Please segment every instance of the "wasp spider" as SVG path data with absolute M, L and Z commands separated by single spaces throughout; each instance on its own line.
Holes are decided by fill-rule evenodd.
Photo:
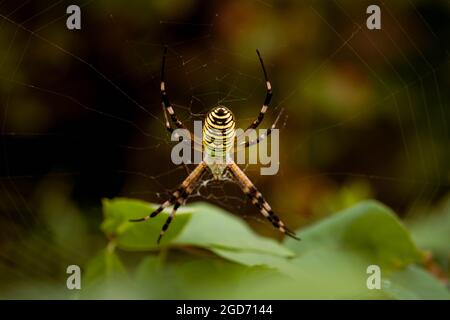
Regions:
M 169 199 L 163 203 L 154 211 L 143 218 L 130 220 L 131 222 L 145 221 L 156 216 L 166 208 L 174 205 L 171 213 L 163 226 L 157 241 L 159 243 L 162 237 L 168 228 L 178 208 L 182 205 L 198 186 L 206 172 L 211 172 L 215 180 L 224 180 L 229 172 L 251 201 L 268 220 L 281 232 L 298 240 L 294 232 L 287 227 L 273 211 L 271 207 L 251 181 L 232 159 L 233 145 L 235 137 L 235 121 L 233 113 L 225 106 L 219 105 L 207 113 L 203 130 L 202 148 L 204 152 L 203 160 L 197 166 L 171 195 Z M 165 116 L 166 129 L 171 133 L 175 130 L 169 122 L 168 113 L 171 121 L 176 128 L 187 129 L 176 115 L 167 93 L 164 78 L 164 73 L 167 50 L 165 46 L 162 63 L 160 88 L 162 97 L 162 104 Z M 248 127 L 245 132 L 256 129 L 262 121 L 272 97 L 272 87 L 267 75 L 265 67 L 258 49 L 257 52 L 264 75 L 267 91 L 263 105 L 258 116 Z M 247 141 L 242 146 L 247 147 L 258 143 L 269 135 L 276 125 L 279 116 L 266 134 L 258 137 L 254 140 Z M 192 134 L 190 134 L 192 142 L 194 140 Z

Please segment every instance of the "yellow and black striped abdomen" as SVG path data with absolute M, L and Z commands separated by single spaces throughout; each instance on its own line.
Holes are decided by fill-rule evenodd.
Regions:
M 232 112 L 227 108 L 223 106 L 220 106 L 213 109 L 207 114 L 203 128 L 203 144 L 205 151 L 209 157 L 219 160 L 221 159 L 225 160 L 226 156 L 231 150 L 233 147 L 233 142 L 235 135 L 235 121 Z

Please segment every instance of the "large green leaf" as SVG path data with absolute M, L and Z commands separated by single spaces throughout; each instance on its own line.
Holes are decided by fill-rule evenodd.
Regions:
M 275 283 L 269 281 L 259 284 L 257 292 L 242 294 L 248 298 L 297 298 L 309 299 L 313 298 L 328 299 L 448 299 L 449 295 L 444 285 L 425 271 L 415 266 L 414 262 L 421 262 L 422 254 L 413 242 L 407 231 L 391 210 L 380 204 L 372 201 L 366 201 L 332 216 L 300 232 L 303 241 L 299 242 L 290 239 L 285 242 L 298 255 L 293 260 L 256 253 L 214 249 L 215 253 L 224 258 L 248 266 L 266 266 L 271 267 L 288 276 L 289 280 L 279 280 Z M 367 268 L 371 265 L 378 265 L 381 271 L 381 290 L 367 288 L 368 275 Z
M 295 277 L 297 284 L 303 288 L 297 291 L 299 297 L 307 296 L 328 299 L 339 298 L 351 298 L 370 299 L 375 298 L 432 297 L 448 298 L 448 294 L 443 285 L 436 279 L 430 276 L 423 278 L 423 272 L 409 272 L 408 266 L 421 261 L 423 255 L 412 240 L 408 232 L 400 221 L 391 210 L 374 201 L 365 201 L 353 207 L 338 213 L 302 231 L 301 234 L 303 241 L 299 243 L 289 240 L 285 244 L 299 255 L 290 262 L 298 267 L 299 271 Z M 366 284 L 368 276 L 367 269 L 370 265 L 376 265 L 380 267 L 381 273 L 381 290 L 375 289 L 369 290 Z M 427 296 L 420 291 L 426 286 L 430 291 Z M 422 282 L 421 286 L 416 282 Z M 411 285 L 405 286 L 406 282 Z
M 162 239 L 161 246 L 171 245 L 176 246 L 183 246 L 192 245 L 209 249 L 219 248 L 244 251 L 251 251 L 283 256 L 294 256 L 291 251 L 273 240 L 259 236 L 241 219 L 217 207 L 204 203 L 198 203 L 179 210 L 166 233 Z M 163 212 L 148 221 L 135 223 L 128 221 L 131 219 L 148 215 L 156 206 L 137 200 L 120 198 L 111 200 L 104 200 L 103 204 L 105 219 L 102 225 L 102 229 L 119 248 L 127 250 L 146 250 L 159 248 L 156 242 L 163 224 L 168 216 L 168 212 Z
M 175 260 L 161 263 L 160 258 L 152 256 L 144 259 L 136 272 L 135 281 L 138 285 L 137 290 L 141 298 L 150 299 L 240 299 L 244 297 L 264 297 L 264 293 L 259 292 L 261 283 L 278 283 L 288 278 L 272 270 L 262 267 L 249 267 L 234 263 L 215 257 L 207 257 L 195 255 L 177 254 Z M 277 290 L 275 286 L 272 291 Z
M 334 215 L 298 232 L 303 241 L 286 240 L 283 245 L 256 235 L 242 220 L 219 208 L 202 203 L 189 206 L 183 214 L 187 220 L 182 221 L 158 254 L 145 258 L 139 266 L 132 287 L 128 286 L 135 297 L 157 299 L 163 298 L 184 299 L 218 298 L 223 299 L 366 299 L 449 299 L 448 290 L 435 278 L 414 264 L 421 262 L 423 256 L 402 223 L 391 210 L 374 201 L 366 201 Z M 129 235 L 137 225 L 128 223 L 127 219 L 139 216 L 144 212 L 128 212 L 132 210 L 149 210 L 150 205 L 123 199 L 119 202 L 109 201 L 103 228 L 118 248 L 130 250 L 157 248 L 152 245 L 139 243 L 153 240 L 159 233 L 159 226 L 143 231 L 133 238 Z M 367 289 L 368 276 L 367 268 L 372 265 L 380 266 L 381 273 L 381 289 Z M 151 224 L 156 220 L 150 220 L 143 224 Z M 163 221 L 167 214 L 162 212 Z
M 210 249 L 221 248 L 236 251 L 247 251 L 263 253 L 281 256 L 293 256 L 293 252 L 271 239 L 262 237 L 253 232 L 243 220 L 215 206 L 205 203 L 198 203 L 192 205 L 194 212 L 191 219 L 186 227 L 174 241 L 177 244 L 194 245 Z
M 247 266 L 262 266 L 272 268 L 276 270 L 289 276 L 294 276 L 300 271 L 295 265 L 291 263 L 291 258 L 267 254 L 266 253 L 247 251 L 237 250 L 233 250 L 218 248 L 212 248 L 212 251 L 219 256 L 225 259 Z
M 156 249 L 167 244 L 180 233 L 190 218 L 192 210 L 188 209 L 180 209 L 163 238 L 160 245 L 157 244 L 157 240 L 163 225 L 167 218 L 169 213 L 165 211 L 148 221 L 138 222 L 129 222 L 130 219 L 142 218 L 150 213 L 158 207 L 158 205 L 152 205 L 143 201 L 123 198 L 116 198 L 111 200 L 107 199 L 103 199 L 103 204 L 104 220 L 102 224 L 102 229 L 107 235 L 119 248 L 127 250 L 143 250 Z
M 390 209 L 375 201 L 364 201 L 348 209 L 337 213 L 315 225 L 302 231 L 301 234 L 304 241 L 298 242 L 288 239 L 286 245 L 292 250 L 298 253 L 300 259 L 311 251 L 315 251 L 323 249 L 340 251 L 345 250 L 355 253 L 371 263 L 390 268 L 394 267 L 399 268 L 421 260 L 422 254 L 413 241 L 406 228 Z

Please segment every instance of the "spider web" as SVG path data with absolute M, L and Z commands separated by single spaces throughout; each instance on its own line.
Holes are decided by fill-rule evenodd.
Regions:
M 275 91 L 274 100 L 262 127 L 268 128 L 282 107 L 290 118 L 282 127 L 281 152 L 280 172 L 277 176 L 259 177 L 259 166 L 245 166 L 246 172 L 270 202 L 273 180 L 289 180 L 292 171 L 283 166 L 284 162 L 298 164 L 295 157 L 312 152 L 317 137 L 351 128 L 378 108 L 395 113 L 397 136 L 401 139 L 402 156 L 408 161 L 418 158 L 420 166 L 409 177 L 388 175 L 358 167 L 353 171 L 310 170 L 294 183 L 305 183 L 318 177 L 326 177 L 338 181 L 348 177 L 365 179 L 377 185 L 392 184 L 410 188 L 395 210 L 429 205 L 448 190 L 448 168 L 436 148 L 437 144 L 449 143 L 448 112 L 443 105 L 448 92 L 443 89 L 441 72 L 448 69 L 448 52 L 439 44 L 442 64 L 433 64 L 430 52 L 426 52 L 396 14 L 397 6 L 381 2 L 383 46 L 378 33 L 366 30 L 364 13 L 368 2 L 350 10 L 346 1 L 310 1 L 294 9 L 307 13 L 304 17 L 317 20 L 316 28 L 326 33 L 328 45 L 298 60 L 312 60 L 307 66 L 305 62 L 275 60 L 278 52 L 289 51 L 289 43 L 275 37 L 270 25 L 261 25 L 261 42 L 252 39 L 243 47 L 231 47 L 226 30 L 241 22 L 234 1 L 227 5 L 212 1 L 205 5 L 204 14 L 170 15 L 162 9 L 141 22 L 134 23 L 130 11 L 121 12 L 119 4 L 88 1 L 79 1 L 82 12 L 82 31 L 76 32 L 65 29 L 67 1 L 57 1 L 44 5 L 35 5 L 30 2 L 0 1 L 0 27 L 1 33 L 0 74 L 2 106 L 2 167 L 1 188 L 2 222 L 5 226 L 0 254 L 2 269 L 24 281 L 34 275 L 51 280 L 55 268 L 42 253 L 53 234 L 42 220 L 36 189 L 45 189 L 46 181 L 61 181 L 68 195 L 81 211 L 93 212 L 95 222 L 102 220 L 99 211 L 88 209 L 102 197 L 126 196 L 159 203 L 181 182 L 191 168 L 171 164 L 170 153 L 173 143 L 165 130 L 158 89 L 163 44 L 169 47 L 166 69 L 168 91 L 177 114 L 188 127 L 218 103 L 230 106 L 238 120 L 238 127 L 246 127 L 258 113 L 264 98 L 264 81 L 254 49 L 261 49 Z M 344 60 L 351 60 L 381 92 L 376 99 L 342 119 L 321 123 L 314 119 L 315 109 L 302 95 L 314 81 Z M 246 198 L 232 181 L 221 183 L 206 179 L 190 200 L 207 199 L 268 229 L 264 233 L 271 234 L 270 225 L 253 210 L 246 209 Z M 407 0 L 406 5 L 418 29 L 427 36 L 430 43 L 440 43 L 441 39 L 420 11 L 416 2 Z M 59 240 L 47 255 L 58 254 L 64 266 L 87 259 L 71 244 Z M 268 1 L 246 1 L 245 6 L 269 19 L 284 9 Z M 288 128 L 297 125 L 298 113 L 302 114 L 304 130 L 298 135 Z M 30 113 L 35 126 L 20 125 L 21 112 Z M 105 45 L 105 51 L 90 53 L 88 47 L 98 41 Z M 389 59 L 392 52 L 396 53 L 405 70 Z M 45 153 L 51 153 L 60 160 L 49 164 Z M 26 71 L 33 68 L 40 70 L 40 75 L 29 76 Z M 110 68 L 118 61 L 129 69 Z M 395 81 L 387 83 L 384 76 L 391 73 Z M 285 129 L 292 136 L 285 141 L 282 134 Z M 420 116 L 426 119 L 424 127 L 419 127 Z M 282 206 L 276 213 L 282 218 L 285 213 Z M 38 104 L 32 109 L 23 107 L 31 103 Z M 46 115 L 53 119 L 50 125 L 45 122 Z M 423 136 L 431 142 L 427 150 Z M 303 166 L 315 167 L 305 159 Z M 57 70 L 59 65 L 69 66 L 63 70 Z M 232 36 L 246 37 L 237 31 Z M 107 160 L 101 152 L 113 157 Z M 364 51 L 361 41 L 369 48 Z M 56 192 L 51 188 L 42 192 Z

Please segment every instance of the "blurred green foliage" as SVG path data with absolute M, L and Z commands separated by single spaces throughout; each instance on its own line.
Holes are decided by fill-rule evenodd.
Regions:
M 302 241 L 288 240 L 281 244 L 255 234 L 244 222 L 219 208 L 202 203 L 190 206 L 175 219 L 170 233 L 160 248 L 154 245 L 168 213 L 164 212 L 155 218 L 143 223 L 131 223 L 127 221 L 146 213 L 156 206 L 139 201 L 127 199 L 104 200 L 104 230 L 110 240 L 107 248 L 101 251 L 87 266 L 87 279 L 81 292 L 81 298 L 205 299 L 209 298 L 226 299 L 295 299 L 299 298 L 346 299 L 450 299 L 450 293 L 439 281 L 418 265 L 423 259 L 423 254 L 413 241 L 409 232 L 388 208 L 374 201 L 362 202 L 299 232 Z M 367 275 L 366 270 L 369 265 L 381 266 L 382 290 L 369 290 L 366 285 Z M 126 262 L 121 262 L 123 251 L 142 251 L 146 252 L 133 266 L 125 266 Z
M 425 248 L 431 252 L 433 257 L 443 266 L 444 270 L 450 271 L 450 197 L 446 197 L 442 201 L 434 210 L 427 215 L 420 214 L 421 211 L 410 214 L 407 218 L 405 222 L 410 230 L 414 240 L 420 247 Z

